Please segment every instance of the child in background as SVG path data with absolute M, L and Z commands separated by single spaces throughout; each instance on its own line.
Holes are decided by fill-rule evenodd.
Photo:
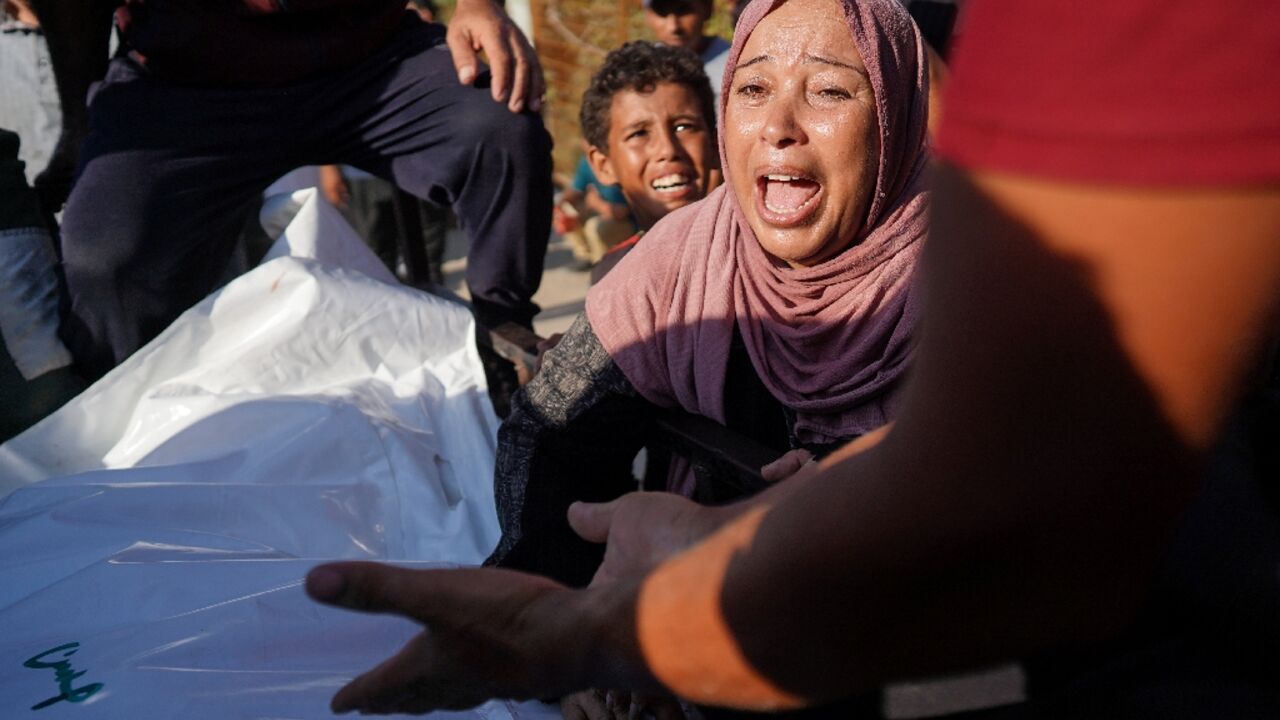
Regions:
M 580 159 L 571 182 L 558 196 L 552 223 L 569 243 L 576 260 L 573 270 L 589 271 L 613 248 L 635 233 L 636 229 L 625 198 L 616 184 L 604 184 L 598 179 L 585 156 Z
M 714 94 L 698 58 L 687 50 L 636 40 L 610 53 L 584 95 L 579 120 L 588 148 L 587 157 L 593 171 L 602 183 L 619 185 L 639 232 L 604 256 L 592 271 L 593 283 L 610 270 L 650 227 L 671 211 L 702 199 L 713 187 L 713 176 L 720 166 L 715 144 Z
M 713 107 L 718 114 L 720 89 L 730 45 L 724 38 L 704 34 L 704 27 L 714 10 L 712 0 L 645 0 L 643 4 L 646 24 L 659 42 L 672 47 L 681 47 L 698 55 L 709 80 L 714 99 Z

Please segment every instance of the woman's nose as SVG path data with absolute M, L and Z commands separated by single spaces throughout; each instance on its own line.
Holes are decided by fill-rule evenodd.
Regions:
M 762 139 L 772 147 L 783 148 L 795 144 L 807 142 L 807 136 L 799 122 L 798 111 L 795 100 L 784 95 L 779 95 L 771 99 L 767 108 L 765 121 L 762 127 Z

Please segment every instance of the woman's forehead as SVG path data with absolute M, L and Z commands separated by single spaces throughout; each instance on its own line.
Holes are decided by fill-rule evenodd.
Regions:
M 784 3 L 764 17 L 754 29 L 743 47 L 738 66 L 742 67 L 760 62 L 773 62 L 789 64 L 821 63 L 826 60 L 834 60 L 838 64 L 848 66 L 865 74 L 865 66 L 856 46 L 841 4 L 835 0 L 791 0 Z

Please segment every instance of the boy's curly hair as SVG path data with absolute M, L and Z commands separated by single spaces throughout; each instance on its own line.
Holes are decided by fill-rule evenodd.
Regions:
M 713 92 L 699 57 L 689 50 L 647 41 L 631 41 L 609 53 L 604 63 L 593 77 L 583 97 L 580 112 L 580 126 L 584 139 L 591 145 L 607 151 L 612 99 L 619 92 L 628 90 L 643 93 L 651 92 L 660 83 L 667 82 L 687 86 L 698 97 L 704 120 L 714 137 L 716 121 Z

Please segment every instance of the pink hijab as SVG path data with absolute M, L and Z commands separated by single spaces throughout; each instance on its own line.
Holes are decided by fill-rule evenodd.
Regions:
M 923 44 L 913 21 L 897 0 L 843 0 L 844 16 L 870 77 L 878 113 L 881 145 L 874 199 L 855 246 L 814 267 L 793 269 L 769 256 L 758 244 L 731 190 L 725 165 L 726 183 L 698 203 L 672 213 L 659 222 L 620 265 L 587 295 L 586 312 L 598 339 L 640 394 L 658 406 L 677 407 L 724 422 L 724 383 L 735 321 L 741 333 L 754 369 L 773 396 L 796 414 L 796 434 L 803 442 L 826 443 L 868 432 L 891 419 L 898 385 L 910 359 L 916 303 L 911 281 L 926 234 L 928 194 L 924 187 L 928 80 Z M 740 19 L 722 83 L 721 117 L 744 44 L 762 18 L 786 0 L 752 2 Z M 720 153 L 724 158 L 724 133 L 720 131 Z

